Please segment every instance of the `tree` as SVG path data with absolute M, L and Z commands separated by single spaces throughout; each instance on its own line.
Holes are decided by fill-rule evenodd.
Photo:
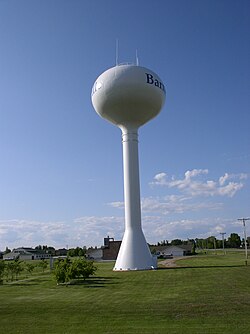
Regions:
M 3 284 L 3 279 L 5 267 L 5 262 L 2 260 L 0 260 L 0 284 Z
M 159 241 L 157 245 L 160 246 L 165 246 L 169 245 L 169 244 L 168 240 L 164 240 L 160 242 Z
M 26 263 L 25 267 L 26 265 L 26 271 L 31 275 L 35 267 L 36 266 L 31 263 Z
M 75 255 L 75 249 L 74 248 L 70 248 L 68 251 L 67 255 L 70 257 L 74 257 Z
M 5 269 L 4 274 L 6 278 L 6 281 L 9 281 L 9 279 L 12 273 L 12 262 L 7 262 L 6 266 L 5 264 Z
M 195 240 L 196 246 L 196 248 L 203 249 L 205 244 L 204 239 L 200 239 L 196 238 Z
M 240 236 L 236 233 L 231 233 L 231 234 L 226 243 L 227 247 L 232 248 L 239 248 L 241 245 L 241 240 Z
M 182 245 L 183 243 L 183 241 L 179 239 L 174 239 L 171 241 L 171 245 Z
M 196 243 L 194 239 L 188 239 L 188 244 L 192 244 L 192 248 L 191 252 L 192 254 L 196 254 Z
M 15 259 L 14 262 L 14 268 L 13 268 L 16 280 L 18 279 L 18 277 L 20 274 L 24 269 L 22 265 L 22 261 L 18 260 L 20 259 Z
M 79 247 L 69 249 L 68 252 L 68 256 L 73 257 L 77 256 L 81 257 L 86 255 L 86 250 L 87 250 L 85 246 L 83 248 Z
M 4 254 L 7 254 L 11 252 L 11 251 L 7 246 L 4 252 Z
M 18 279 L 18 275 L 23 271 L 22 261 L 18 260 L 20 259 L 14 259 L 16 260 L 7 263 L 5 267 L 5 273 L 7 282 L 8 281 L 10 276 L 11 281 L 15 280 L 14 279 L 15 276 L 16 280 Z
M 53 272 L 57 282 L 57 284 L 62 283 L 69 283 L 72 279 L 76 279 L 83 278 L 84 280 L 95 273 L 97 269 L 94 265 L 92 261 L 89 261 L 83 258 L 78 258 L 71 261 L 69 258 L 65 258 L 67 259 L 59 259 L 55 264 L 55 268 Z
M 47 248 L 47 252 L 48 254 L 55 255 L 55 248 L 51 246 L 50 246 L 48 247 Z
M 55 268 L 53 272 L 54 275 L 56 280 L 57 284 L 67 282 L 68 280 L 68 273 L 70 266 L 71 262 L 69 258 L 68 257 L 64 259 L 58 259 L 55 263 Z
M 216 238 L 213 236 L 211 236 L 206 239 L 207 244 L 207 248 L 209 249 L 213 249 L 216 248 Z
M 223 241 L 219 239 L 216 240 L 217 248 L 223 248 Z
M 97 269 L 94 265 L 93 261 L 88 261 L 82 258 L 78 258 L 72 263 L 72 267 L 76 269 L 75 270 L 73 273 L 72 277 L 69 277 L 73 279 L 76 278 L 81 278 L 81 276 L 84 280 L 89 277 L 89 276 L 94 274 Z
M 48 265 L 48 262 L 46 260 L 42 259 L 38 264 L 38 265 L 42 270 L 43 272 L 43 274 Z

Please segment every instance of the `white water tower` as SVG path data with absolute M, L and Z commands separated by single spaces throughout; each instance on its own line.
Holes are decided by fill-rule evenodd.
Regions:
M 120 249 L 115 265 L 114 270 L 142 270 L 153 269 L 157 267 L 157 261 L 151 254 L 142 230 L 141 223 L 140 187 L 139 178 L 138 143 L 138 128 L 156 116 L 157 116 L 163 106 L 165 99 L 165 88 L 159 77 L 152 71 L 144 67 L 125 64 L 127 65 L 118 65 L 109 69 L 100 75 L 95 82 L 92 91 L 92 102 L 95 109 L 98 114 L 120 128 L 122 132 L 123 156 L 124 180 L 125 223 L 125 231 Z

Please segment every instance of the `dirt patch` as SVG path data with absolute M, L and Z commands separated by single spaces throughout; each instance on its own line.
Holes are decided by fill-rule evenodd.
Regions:
M 176 260 L 183 258 L 184 257 L 174 257 L 176 258 L 166 259 L 164 260 L 159 263 L 161 266 L 166 267 L 178 267 L 177 262 L 176 264 Z
M 187 258 L 185 255 L 185 257 L 181 256 L 179 257 L 175 257 L 170 259 L 166 259 L 160 262 L 159 263 L 160 266 L 167 267 L 167 268 L 182 267 L 175 262 L 178 260 Z M 195 256 L 188 256 L 188 258 L 194 257 Z

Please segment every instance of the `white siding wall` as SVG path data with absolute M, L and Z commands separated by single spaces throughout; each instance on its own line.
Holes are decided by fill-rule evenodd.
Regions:
M 162 252 L 163 255 L 173 255 L 174 257 L 179 256 L 183 256 L 184 250 L 176 246 L 171 246 L 169 247 L 168 247 L 164 250 Z

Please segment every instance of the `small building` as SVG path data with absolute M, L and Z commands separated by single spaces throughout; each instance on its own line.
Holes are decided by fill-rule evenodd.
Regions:
M 19 258 L 20 254 L 16 252 L 9 252 L 3 255 L 3 260 L 14 260 Z
M 11 252 L 3 255 L 3 259 L 6 260 L 13 260 L 17 259 L 22 260 L 39 260 L 48 259 L 52 256 L 49 254 L 44 252 L 44 251 L 36 249 L 24 247 L 20 247 L 15 249 Z
M 118 255 L 119 250 L 121 245 L 121 241 L 115 241 L 114 238 L 110 238 L 109 236 L 105 238 L 104 239 L 104 245 L 100 248 L 89 248 L 86 253 L 86 257 L 87 259 L 91 259 L 99 261 L 104 260 L 116 260 Z
M 103 249 L 103 260 L 116 260 L 118 255 L 121 244 L 121 241 L 115 241 L 114 238 L 110 238 L 109 236 L 105 238 L 104 239 L 104 246 L 102 247 Z
M 89 248 L 86 252 L 86 258 L 92 260 L 102 260 L 103 254 L 103 249 L 101 248 Z
M 189 244 L 185 245 L 172 245 L 155 247 L 156 249 L 156 254 L 160 257 L 180 257 L 190 255 L 192 254 L 192 244 Z

